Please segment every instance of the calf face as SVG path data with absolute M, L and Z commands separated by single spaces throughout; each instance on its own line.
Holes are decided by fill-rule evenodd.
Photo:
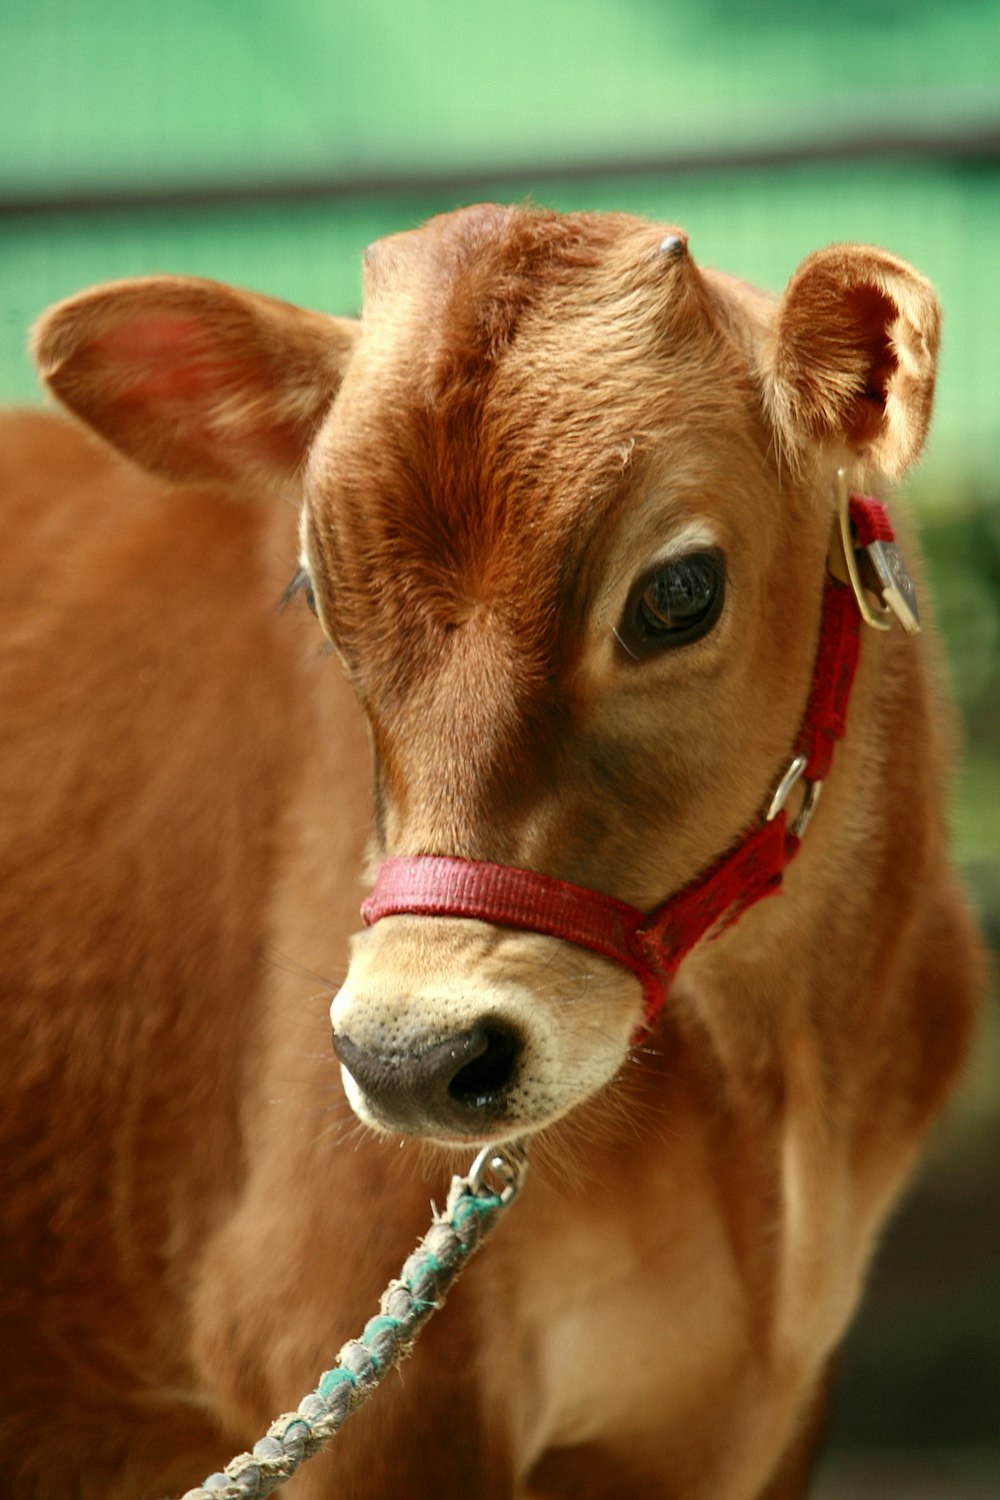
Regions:
M 779 303 L 695 265 L 680 234 L 619 216 L 568 216 L 487 207 L 465 210 L 373 247 L 366 256 L 364 314 L 359 324 L 324 318 L 206 283 L 153 280 L 100 289 L 53 310 L 38 332 L 39 363 L 57 395 L 124 451 L 175 478 L 260 476 L 302 497 L 302 555 L 320 622 L 349 674 L 370 731 L 377 792 L 372 858 L 436 854 L 535 870 L 649 909 L 692 881 L 761 818 L 792 754 L 809 692 L 833 516 L 833 474 L 844 464 L 858 483 L 902 471 L 920 449 L 929 414 L 939 322 L 928 284 L 894 257 L 859 246 L 834 247 L 805 262 Z M 369 1125 L 447 1139 L 519 1136 L 556 1120 L 617 1075 L 642 1016 L 640 987 L 628 970 L 555 938 L 462 918 L 393 915 L 358 936 L 331 1016 L 349 1098 Z

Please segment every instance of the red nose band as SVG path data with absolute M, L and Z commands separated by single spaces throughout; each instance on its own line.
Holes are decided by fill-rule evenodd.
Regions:
M 643 987 L 645 1027 L 652 1026 L 682 959 L 708 930 L 725 919 L 728 926 L 746 907 L 779 887 L 782 871 L 797 849 L 798 839 L 787 831 L 784 811 L 771 822 L 765 822 L 706 874 L 649 914 L 611 896 L 525 869 L 433 856 L 386 859 L 380 867 L 374 891 L 361 908 L 367 926 L 388 915 L 461 916 L 559 938 L 621 963 L 639 978 Z
M 637 976 L 643 987 L 645 1029 L 653 1025 L 683 957 L 707 934 L 719 935 L 753 904 L 780 889 L 784 869 L 795 856 L 837 742 L 845 734 L 848 703 L 858 661 L 861 619 L 854 589 L 830 575 L 825 584 L 820 634 L 809 697 L 793 760 L 761 821 L 695 881 L 648 913 L 608 895 L 527 869 L 440 856 L 387 858 L 380 866 L 373 892 L 360 909 L 366 926 L 392 914 L 463 917 L 559 938 L 621 964 Z M 874 543 L 892 543 L 893 533 L 882 506 L 864 496 L 849 496 L 854 549 L 867 549 Z M 807 786 L 804 807 L 790 828 L 784 801 L 800 779 Z

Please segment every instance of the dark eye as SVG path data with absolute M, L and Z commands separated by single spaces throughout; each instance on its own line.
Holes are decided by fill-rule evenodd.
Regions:
M 279 607 L 283 608 L 297 593 L 302 593 L 309 608 L 313 614 L 317 614 L 315 597 L 311 580 L 307 571 L 303 566 L 295 574 L 289 583 L 281 598 Z
M 619 637 L 625 649 L 636 655 L 693 641 L 707 633 L 719 617 L 724 596 L 725 570 L 721 553 L 711 551 L 692 554 L 664 563 L 638 580 L 630 595 Z

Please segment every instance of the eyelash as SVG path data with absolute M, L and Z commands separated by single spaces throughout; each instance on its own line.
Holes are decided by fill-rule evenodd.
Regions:
M 284 608 L 296 594 L 302 593 L 308 607 L 314 615 L 317 615 L 315 596 L 310 575 L 305 567 L 300 567 L 291 579 L 282 596 L 278 608 Z

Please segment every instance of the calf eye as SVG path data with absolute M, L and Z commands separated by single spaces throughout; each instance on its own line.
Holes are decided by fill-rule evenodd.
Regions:
M 639 579 L 630 594 L 619 636 L 622 646 L 634 655 L 648 654 L 658 649 L 686 644 L 705 635 L 718 619 L 724 598 L 725 570 L 722 555 L 715 550 L 681 557 L 662 564 Z

